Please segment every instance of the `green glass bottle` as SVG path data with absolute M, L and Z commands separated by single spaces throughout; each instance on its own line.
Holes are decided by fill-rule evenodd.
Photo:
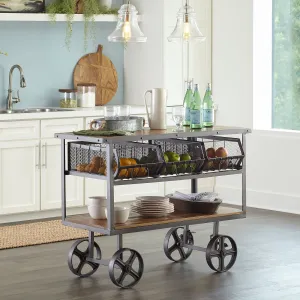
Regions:
M 197 84 L 195 84 L 195 88 L 193 97 L 193 101 L 191 105 L 190 112 L 190 127 L 193 129 L 201 129 L 203 126 L 203 111 L 201 99 L 199 91 L 199 85 Z
M 206 127 L 213 127 L 214 125 L 214 104 L 212 96 L 211 86 L 212 85 L 208 84 L 205 95 L 203 101 L 203 126 Z
M 192 82 L 188 82 L 188 87 L 184 98 L 184 102 L 185 114 L 183 124 L 183 126 L 190 126 L 190 108 L 191 104 L 193 101 L 193 95 L 192 86 Z

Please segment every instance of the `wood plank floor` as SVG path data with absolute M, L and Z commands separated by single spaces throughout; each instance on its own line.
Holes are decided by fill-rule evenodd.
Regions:
M 236 240 L 239 251 L 237 262 L 230 272 L 223 274 L 215 274 L 208 267 L 203 253 L 196 252 L 184 263 L 179 264 L 171 263 L 165 256 L 162 249 L 162 245 L 166 230 L 153 231 L 149 232 L 125 235 L 124 239 L 125 245 L 137 250 L 142 254 L 145 264 L 145 273 L 140 283 L 132 290 L 120 290 L 112 284 L 108 276 L 107 267 L 102 266 L 91 278 L 83 279 L 75 278 L 68 269 L 66 260 L 68 250 L 73 242 L 67 242 L 16 249 L 0 251 L 0 300 L 65 300 L 69 299 L 100 300 L 118 299 L 123 300 L 184 300 L 288 300 L 300 300 L 300 216 L 251 209 L 247 219 L 231 221 L 221 223 L 221 233 L 230 235 Z M 191 231 L 196 231 L 194 237 L 197 245 L 206 246 L 212 230 L 211 223 L 199 226 L 193 226 Z M 101 247 L 105 257 L 111 256 L 115 248 L 116 242 L 116 237 L 95 238 Z

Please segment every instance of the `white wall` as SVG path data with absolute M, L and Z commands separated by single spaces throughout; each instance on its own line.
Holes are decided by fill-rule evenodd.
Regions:
M 143 14 L 143 21 L 140 25 L 143 32 L 148 38 L 146 43 L 136 43 L 128 44 L 124 55 L 124 98 L 126 104 L 135 105 L 144 105 L 144 95 L 145 91 L 154 88 L 164 88 L 163 49 L 163 43 L 164 43 L 162 34 L 164 15 L 164 3 L 160 0 L 134 0 L 130 2 L 137 7 L 139 14 Z
M 144 92 L 149 89 L 156 88 L 165 88 L 169 90 L 168 106 L 179 105 L 183 104 L 184 92 L 184 82 L 187 78 L 186 70 L 187 68 L 187 62 L 186 53 L 182 44 L 169 43 L 167 38 L 175 28 L 177 17 L 177 13 L 184 3 L 184 0 L 133 0 L 132 2 L 137 8 L 140 14 L 144 15 L 143 21 L 141 27 L 144 33 L 148 38 L 147 43 L 129 45 L 125 52 L 124 67 L 124 95 L 126 104 L 135 105 L 144 105 Z M 211 82 L 211 0 L 190 0 L 190 3 L 196 11 L 197 21 L 201 31 L 207 38 L 205 42 L 190 46 L 190 78 L 194 78 L 194 83 L 199 83 L 204 94 L 204 88 L 207 82 Z
M 252 44 L 253 26 L 252 19 L 253 15 L 252 0 L 213 0 L 213 33 L 212 58 L 213 64 L 212 71 L 213 93 L 215 101 L 219 106 L 218 123 L 225 125 L 252 127 L 253 93 L 253 55 Z
M 265 117 L 270 115 L 256 113 L 260 105 L 267 107 L 271 105 L 270 76 L 266 73 L 270 72 L 270 59 L 272 55 L 269 42 L 262 39 L 262 35 L 270 31 L 270 21 L 267 17 L 271 18 L 270 10 L 265 12 L 265 24 L 261 23 L 260 37 L 257 33 L 259 28 L 253 25 L 253 16 L 255 23 L 262 15 L 260 11 L 257 15 L 257 9 L 263 9 L 255 5 L 264 5 L 270 0 L 257 0 L 253 9 L 253 0 L 213 0 L 213 89 L 215 100 L 219 104 L 218 123 L 227 125 L 242 126 L 253 128 L 255 118 Z M 300 133 L 269 130 L 255 130 L 252 134 L 248 135 L 247 168 L 247 201 L 249 206 L 274 210 L 296 213 L 300 213 L 300 190 L 299 177 L 300 161 L 297 157 L 300 147 Z M 223 178 L 218 178 L 216 189 L 227 203 L 241 204 L 241 177 L 229 177 Z M 263 97 L 256 91 L 263 86 L 268 90 Z M 261 40 L 260 44 L 252 41 L 254 32 L 254 41 Z M 257 86 L 257 77 L 261 81 Z M 257 47 L 261 47 L 260 51 Z

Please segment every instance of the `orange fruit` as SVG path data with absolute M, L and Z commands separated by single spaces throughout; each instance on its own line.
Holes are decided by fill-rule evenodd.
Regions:
M 130 166 L 132 164 L 130 160 L 131 159 L 125 158 L 120 158 L 119 161 L 121 167 L 128 166 Z M 127 178 L 128 176 L 128 170 L 126 169 L 122 169 L 119 174 L 119 178 Z
M 125 158 L 120 158 L 119 160 L 120 166 L 130 166 L 132 164 L 131 159 Z
M 98 172 L 99 172 L 100 175 L 104 175 L 106 172 L 106 168 L 104 167 L 100 167 Z
M 137 164 L 136 160 L 132 158 L 128 158 L 128 161 L 130 161 L 131 165 L 136 165 Z
M 139 170 L 140 168 L 138 167 L 136 168 L 132 168 L 128 169 L 128 178 L 132 177 L 134 178 L 138 176 Z M 131 163 L 131 165 L 137 165 L 137 161 L 135 159 L 131 158 L 129 160 Z
M 142 167 L 143 168 L 139 168 L 137 175 L 137 176 L 141 177 L 145 177 L 148 173 L 146 168 Z

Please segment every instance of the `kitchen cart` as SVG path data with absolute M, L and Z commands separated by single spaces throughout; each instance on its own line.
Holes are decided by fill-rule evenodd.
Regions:
M 89 232 L 89 237 L 75 242 L 69 251 L 68 264 L 71 271 L 79 277 L 87 277 L 93 274 L 100 265 L 108 265 L 109 275 L 113 283 L 119 287 L 126 288 L 132 287 L 140 280 L 143 273 L 144 265 L 141 255 L 135 250 L 123 247 L 122 234 L 166 228 L 171 228 L 167 234 L 163 244 L 164 252 L 169 259 L 177 262 L 186 260 L 194 250 L 205 252 L 207 262 L 210 268 L 217 272 L 226 272 L 234 265 L 237 255 L 237 246 L 232 238 L 219 234 L 219 222 L 244 218 L 246 217 L 246 134 L 250 133 L 250 129 L 226 127 L 216 127 L 199 130 L 193 130 L 186 128 L 181 132 L 174 132 L 172 128 L 165 130 L 154 130 L 146 129 L 124 136 L 105 137 L 77 135 L 73 133 L 55 134 L 56 138 L 61 138 L 62 214 L 63 225 L 84 229 Z M 221 206 L 216 213 L 209 215 L 177 211 L 164 217 L 152 218 L 133 216 L 124 224 L 114 224 L 114 186 L 184 180 L 191 180 L 191 193 L 197 193 L 197 179 L 238 174 L 242 175 L 242 202 L 241 209 L 230 208 Z M 78 176 L 103 180 L 107 180 L 107 220 L 95 220 L 86 215 L 67 216 L 66 203 L 66 176 Z M 174 167 L 175 163 L 166 162 L 161 154 L 168 147 L 173 147 L 187 151 L 199 151 L 203 154 L 190 158 L 192 161 Z M 194 246 L 194 240 L 189 225 L 213 222 L 213 232 L 207 247 Z M 116 235 L 118 240 L 116 253 L 108 260 L 102 259 L 101 249 L 94 239 L 94 232 L 110 236 Z M 222 145 L 230 150 L 229 155 L 224 158 L 216 159 L 208 157 L 205 150 L 211 145 Z M 120 164 L 120 157 L 136 157 L 136 164 L 130 167 Z M 156 150 L 155 160 L 144 162 L 145 157 L 140 157 L 148 152 L 148 157 L 153 156 Z M 105 170 L 101 168 L 101 160 L 105 163 Z M 92 170 L 97 162 L 96 171 Z M 81 249 L 84 243 L 87 246 Z

